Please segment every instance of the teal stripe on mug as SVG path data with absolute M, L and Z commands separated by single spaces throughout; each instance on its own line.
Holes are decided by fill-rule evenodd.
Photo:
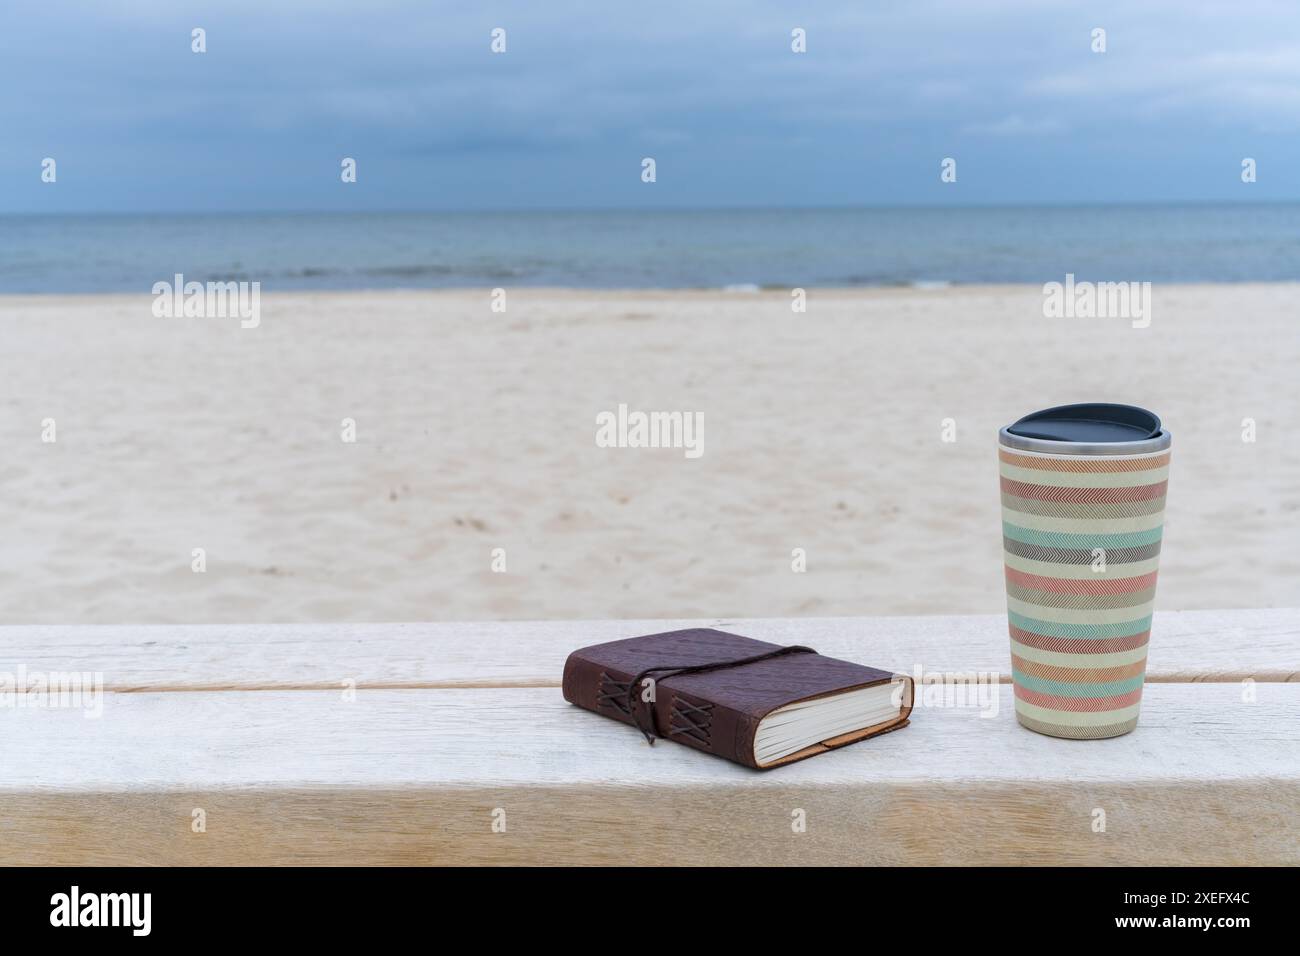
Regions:
M 1024 674 L 1013 668 L 1013 678 L 1015 683 L 1032 691 L 1063 697 L 1080 698 L 1108 697 L 1126 694 L 1143 687 L 1143 675 L 1119 681 L 1086 683 L 1077 681 L 1063 682 Z
M 1161 540 L 1163 527 L 1142 531 L 1105 534 L 1085 534 L 1042 531 L 1020 527 L 1004 520 L 1003 529 L 1006 536 L 1018 542 L 1046 547 L 1077 549 L 1138 547 L 1153 544 Z
M 1152 615 L 1125 622 L 1095 625 L 1062 623 L 1041 620 L 1024 616 L 1010 611 L 1009 618 L 1011 624 L 1023 630 L 1049 637 L 1058 637 L 1088 639 L 1101 639 L 1130 636 L 1151 629 Z

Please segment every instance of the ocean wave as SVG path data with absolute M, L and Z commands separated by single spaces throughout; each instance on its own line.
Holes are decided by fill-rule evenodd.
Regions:
M 909 288 L 923 290 L 928 290 L 949 288 L 954 284 L 952 280 L 944 279 L 919 279 L 880 275 L 849 274 L 825 284 L 832 286 L 890 288 Z
M 410 278 L 424 276 L 439 276 L 454 275 L 463 271 L 447 265 L 429 264 L 372 266 L 353 271 L 365 275 L 404 278 Z

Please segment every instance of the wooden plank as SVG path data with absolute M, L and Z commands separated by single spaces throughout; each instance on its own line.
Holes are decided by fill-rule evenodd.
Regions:
M 918 663 L 927 669 L 996 672 L 1005 676 L 1010 664 L 1004 615 L 939 617 L 426 623 L 422 624 L 61 627 L 57 626 L 11 626 L 0 628 L 0 670 L 23 662 L 29 669 L 102 671 L 107 686 L 116 690 L 201 690 L 271 688 L 333 688 L 348 680 L 362 687 L 557 687 L 566 653 L 580 645 L 689 626 L 717 626 L 776 643 L 805 643 L 831 655 L 910 672 Z M 1300 679 L 1300 609 L 1157 612 L 1147 675 L 1149 681 L 1295 681 Z
M 633 730 L 567 706 L 555 689 L 361 690 L 351 702 L 332 690 L 109 694 L 100 720 L 70 710 L 15 710 L 5 715 L 5 771 L 0 777 L 0 859 L 7 863 L 158 864 L 211 863 L 769 863 L 1300 864 L 1300 767 L 1296 762 L 1300 684 L 1259 684 L 1250 703 L 1238 684 L 1153 684 L 1146 689 L 1138 731 L 1110 741 L 1061 741 L 1016 726 L 1008 687 L 1000 687 L 998 716 L 983 719 L 976 710 L 919 706 L 911 726 L 882 738 L 768 773 L 755 772 L 666 743 L 649 749 Z M 192 811 L 206 812 L 206 833 L 191 832 Z M 792 832 L 792 813 L 806 811 L 807 832 Z M 495 808 L 505 812 L 506 833 L 491 830 Z M 1093 832 L 1095 810 L 1106 811 L 1106 832 Z

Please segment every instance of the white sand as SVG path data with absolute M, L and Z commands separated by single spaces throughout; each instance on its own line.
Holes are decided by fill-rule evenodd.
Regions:
M 1300 393 L 1299 285 L 1156 287 L 1152 327 L 1137 331 L 1122 319 L 1044 319 L 1039 288 L 811 292 L 808 314 L 792 315 L 786 293 L 510 291 L 507 314 L 492 314 L 487 291 L 263 295 L 261 328 L 241 331 L 235 319 L 155 319 L 149 296 L 0 298 L 3 458 L 0 462 L 0 614 L 4 623 L 215 622 L 577 617 L 840 615 L 1003 611 L 996 429 L 1035 407 L 1084 400 L 1130 401 L 1159 411 L 1175 438 L 1158 608 L 1300 605 L 1300 441 L 1293 434 Z M 596 415 L 622 402 L 634 409 L 704 413 L 704 456 L 689 461 L 680 450 L 600 449 L 594 443 Z M 940 442 L 940 420 L 957 419 L 957 443 Z M 791 549 L 807 549 L 807 573 L 791 572 Z M 340 441 L 340 420 L 357 420 L 357 443 Z M 1258 442 L 1240 440 L 1244 417 L 1258 420 Z M 191 550 L 206 548 L 207 573 L 191 572 Z M 57 420 L 57 443 L 41 443 L 41 421 Z M 494 547 L 505 548 L 507 573 L 489 571 Z

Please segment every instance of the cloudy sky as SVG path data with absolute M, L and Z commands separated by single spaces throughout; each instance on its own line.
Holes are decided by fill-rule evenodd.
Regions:
M 1300 5 L 1293 0 L 1160 0 L 1072 3 L 982 0 L 570 2 L 566 0 L 492 2 L 243 0 L 44 3 L 7 8 L 0 37 L 0 212 L 801 206 L 870 204 L 1300 199 Z M 358 161 L 358 183 L 342 186 L 338 166 L 345 155 Z M 1259 181 L 1248 188 L 1239 181 L 1242 157 L 1257 159 Z M 942 158 L 957 158 L 958 183 L 939 182 Z M 790 34 L 797 26 L 807 31 L 807 54 L 791 53 Z M 656 158 L 658 182 L 640 182 L 641 159 Z M 44 157 L 57 159 L 57 184 L 40 183 Z M 193 27 L 206 29 L 208 53 L 190 52 Z M 491 54 L 490 31 L 506 29 L 507 53 Z M 1091 52 L 1091 31 L 1106 29 L 1106 53 Z

